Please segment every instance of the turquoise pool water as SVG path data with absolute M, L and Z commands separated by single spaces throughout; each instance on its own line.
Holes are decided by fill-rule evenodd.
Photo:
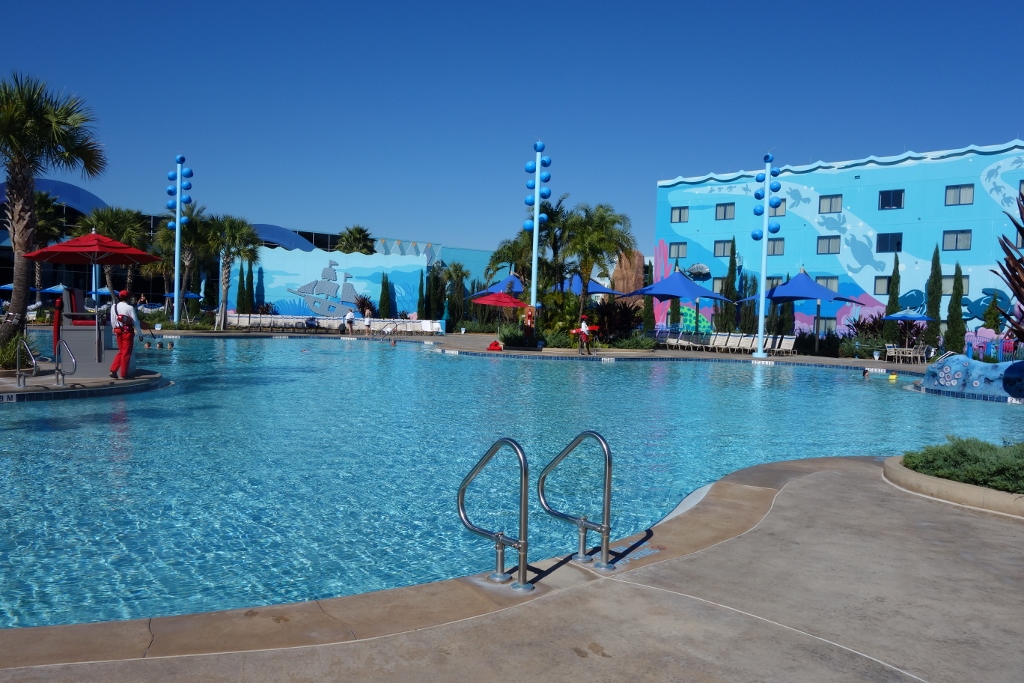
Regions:
M 688 493 L 736 469 L 767 461 L 834 455 L 892 455 L 957 434 L 1011 440 L 1019 435 L 1021 407 L 912 394 L 878 376 L 865 382 L 856 371 L 724 363 L 602 363 L 546 362 L 440 354 L 419 345 L 398 345 L 311 338 L 291 340 L 179 340 L 176 351 L 139 350 L 139 363 L 176 381 L 173 387 L 131 396 L 5 406 L 0 417 L 0 628 L 159 616 L 338 596 L 442 579 L 492 569 L 493 546 L 463 529 L 456 512 L 456 491 L 463 477 L 495 440 L 506 435 L 522 443 L 531 464 L 532 489 L 543 466 L 583 429 L 594 429 L 606 437 L 614 454 L 613 537 L 623 538 L 660 520 Z M 482 526 L 516 533 L 516 468 L 506 451 L 473 483 L 467 499 L 471 517 Z M 549 480 L 549 496 L 556 507 L 600 517 L 600 461 L 596 447 L 590 444 L 569 458 Z M 530 557 L 533 561 L 574 551 L 575 528 L 541 514 L 531 514 Z

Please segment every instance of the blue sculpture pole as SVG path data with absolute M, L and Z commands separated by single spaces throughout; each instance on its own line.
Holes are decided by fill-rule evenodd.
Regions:
M 525 167 L 526 172 L 532 175 L 537 174 L 537 178 L 530 178 L 527 182 L 527 188 L 531 190 L 539 189 L 536 194 L 528 195 L 525 200 L 526 205 L 534 207 L 534 218 L 524 222 L 524 230 L 533 231 L 530 305 L 536 308 L 539 305 L 537 295 L 539 236 L 539 226 L 547 222 L 548 218 L 546 214 L 540 213 L 540 200 L 549 198 L 551 194 L 549 187 L 538 187 L 550 181 L 551 175 L 548 171 L 540 171 L 541 166 L 545 168 L 551 165 L 550 157 L 540 155 L 545 150 L 545 144 L 540 141 L 534 143 L 536 159 L 527 163 Z
M 176 186 L 167 186 L 166 193 L 173 198 L 166 203 L 167 208 L 175 211 L 175 221 L 168 224 L 168 228 L 175 230 L 174 283 L 174 304 L 173 321 L 176 325 L 180 319 L 181 286 L 179 269 L 181 242 L 181 227 L 187 224 L 189 220 L 187 216 L 181 216 L 181 204 L 190 205 L 193 199 L 187 194 L 182 194 L 183 190 L 187 191 L 192 189 L 192 183 L 187 179 L 193 176 L 193 170 L 182 166 L 185 161 L 185 156 L 178 154 L 175 159 L 177 170 L 167 173 L 168 180 L 177 181 Z
M 756 216 L 763 216 L 763 229 L 757 228 L 752 231 L 751 236 L 756 241 L 762 241 L 765 236 L 765 232 L 776 234 L 780 229 L 780 224 L 776 221 L 769 221 L 770 212 L 768 208 L 778 208 L 781 204 L 781 200 L 775 196 L 769 196 L 779 192 L 782 183 L 773 179 L 780 174 L 780 169 L 770 166 L 774 156 L 769 153 L 764 156 L 765 171 L 757 174 L 755 180 L 763 186 L 754 192 L 755 199 L 762 200 L 762 204 L 756 205 L 753 210 Z M 757 348 L 753 354 L 754 358 L 766 358 L 768 354 L 764 350 L 764 334 L 766 299 L 767 240 L 762 243 L 760 280 L 759 291 L 758 333 Z

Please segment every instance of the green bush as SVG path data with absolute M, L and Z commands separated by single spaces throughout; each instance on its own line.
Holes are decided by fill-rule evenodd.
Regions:
M 535 346 L 537 341 L 542 340 L 542 337 L 538 336 L 531 341 L 529 341 L 523 329 L 513 323 L 509 325 L 501 325 L 498 332 L 499 341 L 506 346 L 520 347 Z
M 840 338 L 838 353 L 840 358 L 848 358 L 869 359 L 873 358 L 873 351 L 879 350 L 883 359 L 885 354 L 884 349 L 884 343 L 881 337 L 868 334 L 857 334 L 859 335 Z
M 457 323 L 458 329 L 463 327 L 466 329 L 466 333 L 483 333 L 496 334 L 498 331 L 499 323 L 495 322 L 488 322 L 468 321 L 464 320 Z
M 40 354 L 39 349 L 32 343 L 32 339 L 25 335 L 16 335 L 5 345 L 0 348 L 0 369 L 7 370 L 12 370 L 16 369 L 16 356 L 18 344 L 23 340 L 28 341 L 32 353 L 38 358 Z M 22 368 L 30 367 L 29 362 L 23 351 L 22 360 Z
M 610 344 L 611 348 L 622 349 L 653 350 L 656 344 L 656 339 L 641 332 L 636 332 L 629 337 L 618 339 Z
M 1024 494 L 1024 442 L 1007 444 L 1001 447 L 975 438 L 962 439 L 947 435 L 948 444 L 925 447 L 922 451 L 904 453 L 904 467 L 924 474 L 1017 494 Z
M 575 341 L 569 333 L 563 329 L 553 331 L 545 332 L 544 337 L 546 347 L 553 348 L 574 348 L 576 345 Z

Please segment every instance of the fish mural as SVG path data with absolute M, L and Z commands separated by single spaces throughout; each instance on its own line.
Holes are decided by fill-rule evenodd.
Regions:
M 870 267 L 881 273 L 887 267 L 885 262 L 874 258 L 872 247 L 872 239 L 866 235 L 863 243 L 856 236 L 850 235 L 846 238 L 845 243 L 852 255 L 859 265 L 858 267 L 850 266 L 846 266 L 849 272 L 855 274 L 859 273 L 865 268 Z

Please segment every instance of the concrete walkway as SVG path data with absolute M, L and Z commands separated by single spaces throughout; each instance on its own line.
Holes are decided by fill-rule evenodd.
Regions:
M 830 458 L 767 464 L 737 472 L 717 482 L 698 505 L 646 533 L 618 544 L 629 547 L 614 574 L 605 575 L 557 559 L 536 565 L 534 592 L 522 595 L 475 577 L 314 603 L 136 622 L 0 631 L 0 668 L 0 682 L 61 681 L 449 681 L 884 681 L 1021 681 L 1024 664 L 1024 520 L 953 506 L 903 491 L 883 480 L 881 462 L 871 458 Z

